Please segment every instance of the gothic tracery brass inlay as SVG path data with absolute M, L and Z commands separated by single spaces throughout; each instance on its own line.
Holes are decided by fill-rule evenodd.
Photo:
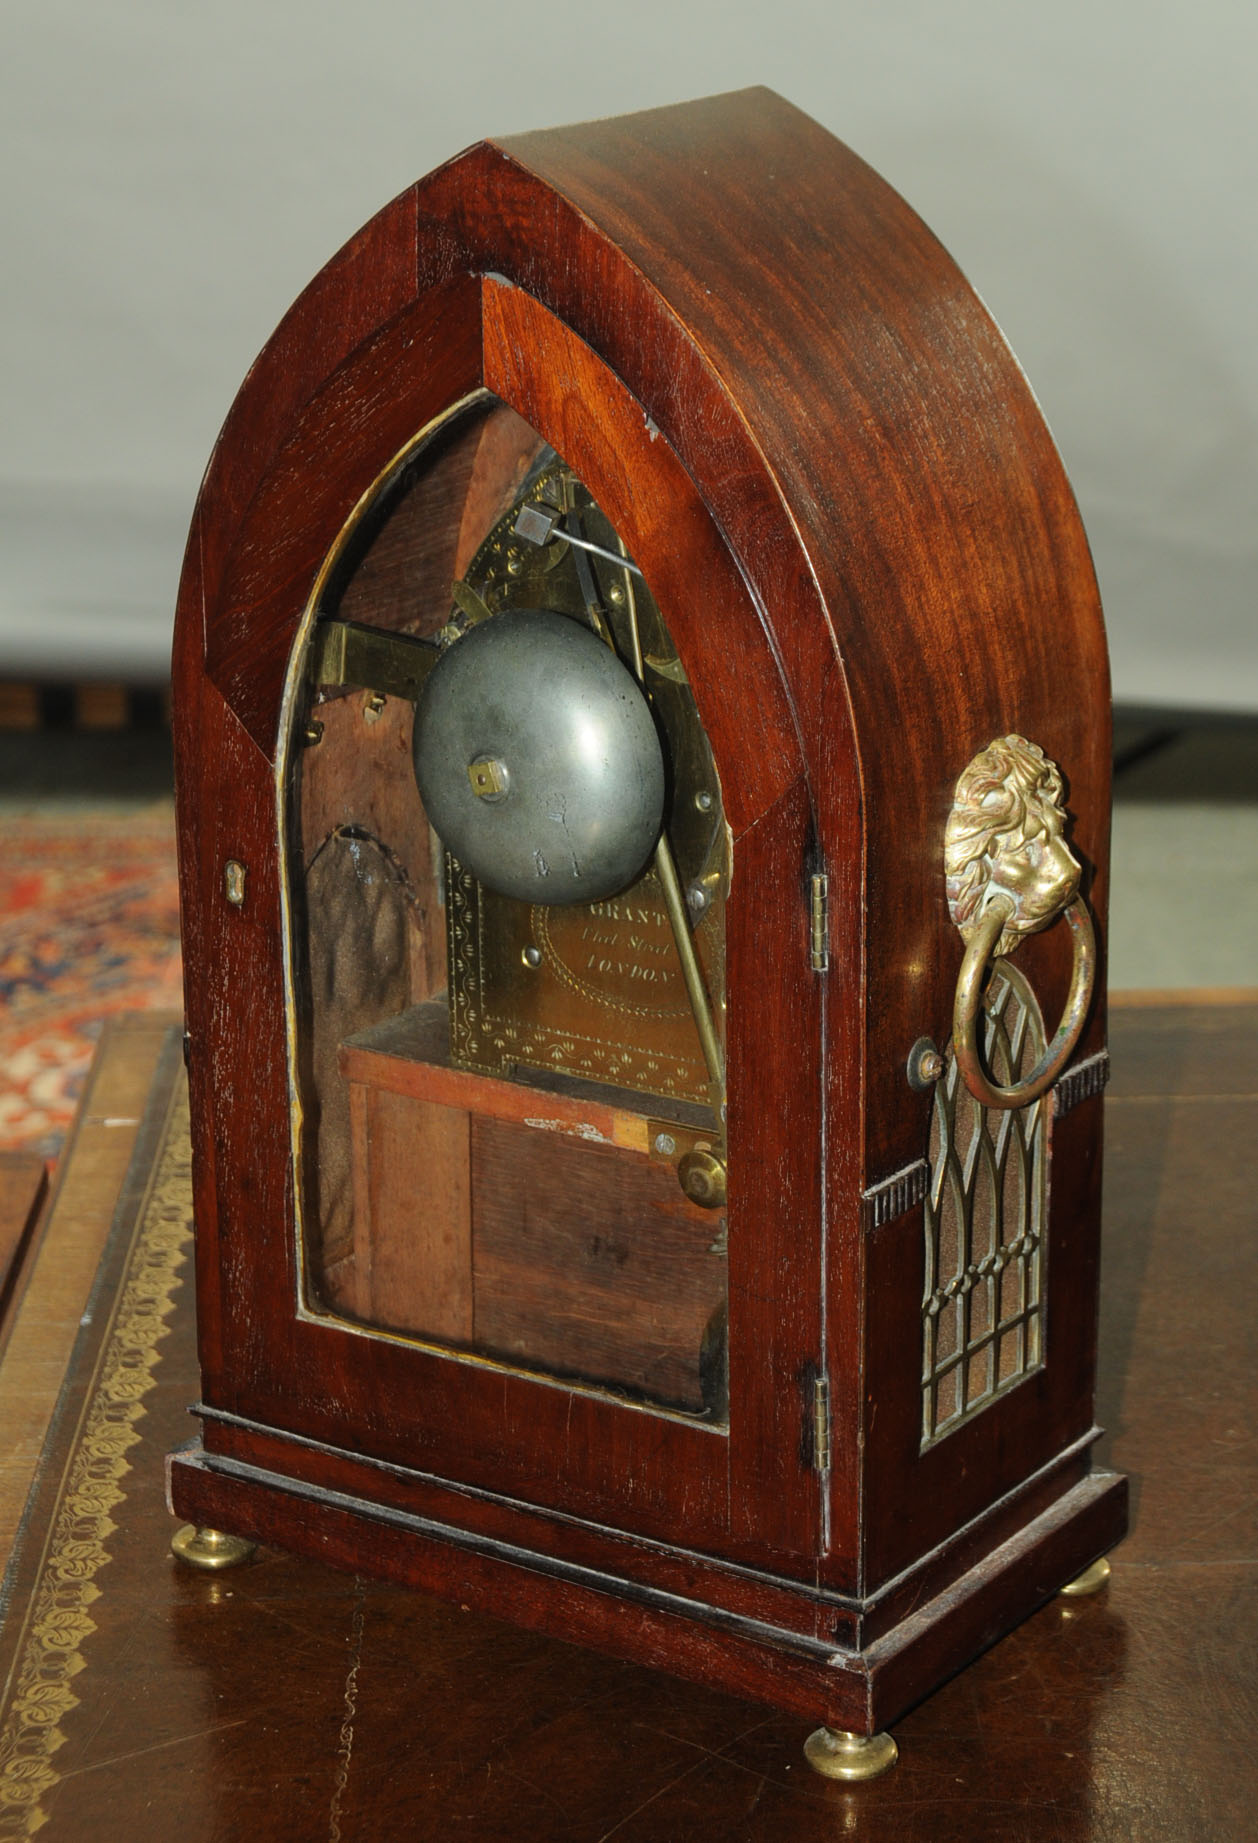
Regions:
M 969 1092 L 951 1047 L 934 1094 L 930 1146 L 930 1181 L 924 1209 L 925 1283 L 922 1311 L 922 1447 L 930 1445 L 1041 1366 L 1047 1183 L 1047 1099 L 1013 1112 L 983 1108 Z M 982 1018 L 983 1052 L 1003 1080 L 1019 1080 L 1044 1051 L 1043 1023 L 1031 987 L 1006 960 L 994 967 Z

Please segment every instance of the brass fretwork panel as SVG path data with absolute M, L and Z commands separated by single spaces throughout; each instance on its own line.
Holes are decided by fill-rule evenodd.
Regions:
M 923 1447 L 931 1444 L 1041 1366 L 1047 1166 L 1045 1099 L 1026 1107 L 998 1112 L 980 1106 L 968 1092 L 951 1049 L 936 1087 L 930 1141 L 930 1186 L 925 1206 L 925 1284 L 923 1306 Z M 1044 1026 L 1032 990 L 1007 960 L 1000 960 L 990 978 L 981 1024 L 984 1060 L 997 1081 L 1006 1085 L 1022 1078 L 1045 1051 Z

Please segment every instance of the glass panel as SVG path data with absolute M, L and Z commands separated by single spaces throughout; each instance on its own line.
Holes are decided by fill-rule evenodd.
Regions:
M 291 703 L 288 860 L 297 1135 L 306 1309 L 721 1422 L 727 1401 L 723 1074 L 725 911 L 731 856 L 716 767 L 678 653 L 641 572 L 579 478 L 512 410 L 486 398 L 430 436 L 382 488 L 343 542 L 309 634 Z

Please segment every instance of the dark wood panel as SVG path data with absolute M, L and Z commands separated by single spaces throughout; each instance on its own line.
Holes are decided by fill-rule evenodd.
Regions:
M 351 1241 L 349 1094 L 338 1060 L 344 1039 L 446 988 L 446 928 L 439 868 L 410 763 L 414 707 L 399 697 L 377 701 L 363 690 L 318 703 L 314 745 L 303 744 L 306 720 L 299 711 L 289 790 L 290 848 L 298 860 L 289 867 L 298 1045 L 297 1082 L 303 1105 L 303 1179 L 311 1261 L 325 1271 L 347 1256 Z
M 339 1046 L 347 1032 L 361 1029 L 407 1005 L 412 995 L 412 964 L 418 960 L 422 975 L 425 944 L 403 865 L 371 832 L 337 830 L 328 834 L 294 893 L 298 961 L 296 1010 L 299 1021 L 298 1080 L 302 1104 L 301 1155 L 304 1209 L 309 1258 L 316 1269 L 325 1268 L 348 1255 L 354 1239 L 349 1091 L 339 1068 Z
M 419 1103 L 383 1090 L 365 1089 L 358 1115 L 362 1127 L 355 1144 L 355 1205 L 356 1315 L 366 1322 L 465 1346 L 473 1339 L 476 1286 L 473 1271 L 470 1128 L 467 1113 L 455 1108 Z
M 688 1527 L 655 1539 L 528 1504 L 491 1488 L 474 1490 L 401 1465 L 384 1468 L 351 1452 L 322 1446 L 303 1470 L 323 1488 L 346 1496 L 368 1499 L 385 1508 L 456 1527 L 521 1550 L 530 1550 L 731 1611 L 811 1637 L 820 1631 L 854 1649 L 861 1637 L 861 1608 L 852 1600 L 764 1570 L 749 1568 L 687 1546 L 694 1532 Z M 233 1417 L 223 1417 L 201 1404 L 207 1455 L 284 1476 L 293 1469 L 293 1447 L 303 1440 Z
M 684 1198 L 672 1166 L 624 1151 L 482 1117 L 473 1121 L 473 1220 L 477 1347 L 503 1358 L 571 1377 L 608 1383 L 695 1413 L 709 1406 L 718 1420 L 724 1418 L 726 1270 L 721 1218 Z
M 370 536 L 336 605 L 341 619 L 422 635 L 431 634 L 449 618 L 451 582 L 461 577 L 484 536 L 509 507 L 541 440 L 514 412 L 501 405 L 484 404 L 455 421 L 427 447 L 404 490 L 389 498 L 380 521 L 370 520 Z
M 324 561 L 365 492 L 422 430 L 480 383 L 480 288 L 476 279 L 465 277 L 436 288 L 364 339 L 350 359 L 325 378 L 294 421 L 239 524 L 226 523 L 215 531 L 222 572 L 215 600 L 206 615 L 205 669 L 250 735 L 272 759 L 277 748 L 280 702 L 293 640 Z
M 820 1717 L 832 1727 L 869 1733 L 890 1724 L 955 1669 L 954 1656 L 981 1653 L 1114 1542 L 1125 1523 L 1125 1482 L 1102 1473 L 1081 1484 L 1061 1505 L 1022 1531 L 991 1559 L 862 1656 L 833 1651 L 825 1643 L 661 1596 L 571 1572 L 538 1556 L 473 1541 L 462 1534 L 373 1517 L 370 1503 L 285 1492 L 264 1475 L 215 1473 L 195 1452 L 172 1457 L 169 1487 L 175 1512 L 203 1525 L 222 1527 L 222 1510 L 230 1504 L 238 1531 L 252 1538 L 425 1589 L 478 1609 L 491 1610 L 509 1596 L 513 1620 L 531 1630 L 561 1630 L 581 1643 L 776 1705 L 805 1719 Z M 364 1556 L 364 1533 L 370 1528 L 373 1538 Z

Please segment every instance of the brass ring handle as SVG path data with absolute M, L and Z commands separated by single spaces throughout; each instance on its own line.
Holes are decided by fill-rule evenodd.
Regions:
M 1095 938 L 1090 916 L 1083 898 L 1076 896 L 1063 912 L 1074 937 L 1074 958 L 1071 984 L 1062 1018 L 1042 1057 L 1024 1081 L 1005 1088 L 992 1082 L 983 1069 L 979 1054 L 976 1027 L 986 970 L 996 945 L 1016 906 L 1010 898 L 1001 894 L 990 899 L 970 939 L 958 977 L 953 1016 L 953 1050 L 970 1093 L 983 1106 L 1003 1110 L 1025 1107 L 1041 1097 L 1057 1080 L 1073 1052 L 1083 1028 L 1092 997 L 1096 966 Z

